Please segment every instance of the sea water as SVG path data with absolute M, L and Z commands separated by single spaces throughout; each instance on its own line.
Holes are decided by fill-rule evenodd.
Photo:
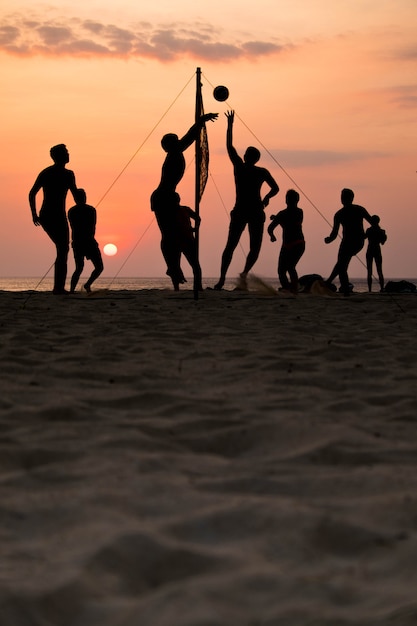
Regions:
M 122 290 L 172 289 L 172 285 L 171 280 L 167 277 L 153 277 L 149 278 L 137 277 L 119 277 L 115 278 L 107 277 L 101 277 L 96 280 L 92 286 L 93 290 L 101 289 Z M 52 291 L 53 285 L 53 281 L 52 277 L 46 277 L 42 278 L 34 277 L 12 277 L 8 278 L 0 278 L 0 291 Z M 365 292 L 368 290 L 367 283 L 365 278 L 351 278 L 350 280 L 354 287 L 354 292 Z M 277 277 L 260 277 L 264 281 L 276 289 L 281 286 Z M 226 280 L 224 288 L 227 290 L 233 290 L 236 285 L 237 279 L 235 276 Z M 212 287 L 217 283 L 218 278 L 203 278 L 203 288 L 208 287 Z M 181 290 L 189 289 L 192 290 L 193 284 L 191 276 L 186 284 L 180 286 Z M 379 285 L 377 280 L 373 280 L 373 291 L 379 291 Z M 81 278 L 78 285 L 77 290 L 82 290 L 83 278 Z M 417 279 L 412 279 L 408 278 L 407 280 L 417 285 Z M 396 282 L 401 278 L 395 278 Z M 338 280 L 334 282 L 338 286 Z

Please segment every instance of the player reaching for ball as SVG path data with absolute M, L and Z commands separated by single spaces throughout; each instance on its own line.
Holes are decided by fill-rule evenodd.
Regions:
M 248 227 L 250 242 L 250 248 L 243 271 L 240 275 L 242 281 L 246 282 L 246 277 L 258 258 L 262 242 L 265 218 L 264 208 L 269 205 L 269 200 L 279 192 L 279 186 L 267 169 L 256 165 L 260 157 L 259 149 L 251 146 L 246 149 L 243 160 L 238 154 L 233 145 L 233 133 L 234 111 L 229 111 L 225 113 L 228 121 L 226 145 L 229 157 L 233 164 L 236 192 L 236 198 L 235 205 L 230 215 L 230 222 L 227 242 L 222 257 L 220 279 L 213 288 L 219 290 L 223 288 L 227 272 L 235 249 L 246 226 Z M 265 196 L 261 199 L 261 190 L 264 182 L 271 188 Z
M 151 209 L 155 214 L 161 233 L 161 250 L 167 266 L 167 274 L 171 279 L 175 290 L 179 290 L 179 284 L 184 283 L 185 279 L 180 266 L 181 252 L 177 244 L 175 218 L 177 201 L 175 191 L 184 174 L 186 165 L 183 152 L 197 139 L 199 131 L 206 121 L 215 121 L 219 113 L 207 113 L 202 116 L 187 132 L 181 139 L 174 133 L 165 134 L 161 141 L 161 145 L 166 154 L 162 169 L 160 183 L 151 196 Z

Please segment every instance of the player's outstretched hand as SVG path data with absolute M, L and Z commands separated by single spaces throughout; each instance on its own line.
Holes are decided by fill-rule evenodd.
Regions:
M 217 120 L 218 116 L 218 113 L 208 113 L 203 116 L 204 121 L 213 121 Z

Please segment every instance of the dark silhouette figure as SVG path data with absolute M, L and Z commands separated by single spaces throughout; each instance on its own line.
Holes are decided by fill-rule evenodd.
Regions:
M 69 160 L 69 154 L 65 144 L 60 144 L 51 148 L 50 155 L 55 164 L 41 171 L 29 193 L 29 202 L 35 226 L 41 225 L 56 247 L 56 258 L 54 268 L 54 294 L 66 294 L 65 285 L 67 271 L 67 263 L 69 248 L 69 228 L 65 208 L 66 197 L 69 189 L 75 200 L 76 187 L 75 176 L 73 172 L 65 167 Z M 43 202 L 38 216 L 36 208 L 36 194 L 43 189 Z
M 339 275 L 341 290 L 345 296 L 350 296 L 350 291 L 348 273 L 348 267 L 351 260 L 364 246 L 365 236 L 363 221 L 364 219 L 371 223 L 371 216 L 365 208 L 359 205 L 353 204 L 354 192 L 349 189 L 342 189 L 341 196 L 342 208 L 336 212 L 334 219 L 333 228 L 329 236 L 324 239 L 326 244 L 330 243 L 336 239 L 340 226 L 342 226 L 342 239 L 339 249 L 337 262 L 332 271 L 330 277 L 324 282 L 331 284 L 335 277 Z
M 161 141 L 161 146 L 167 154 L 163 163 L 160 182 L 157 188 L 151 195 L 151 210 L 155 212 L 156 219 L 161 232 L 161 250 L 167 266 L 167 273 L 171 278 L 175 290 L 179 290 L 179 284 L 184 283 L 185 279 L 180 266 L 180 259 L 181 253 L 178 247 L 178 238 L 175 233 L 176 229 L 176 218 L 178 201 L 175 195 L 176 189 L 185 172 L 185 164 L 184 152 L 197 138 L 203 124 L 207 121 L 214 121 L 218 118 L 218 113 L 209 113 L 202 116 L 198 122 L 192 126 L 182 138 L 172 133 L 164 135 Z
M 96 220 L 96 210 L 93 206 L 86 204 L 86 193 L 84 189 L 78 189 L 75 198 L 77 204 L 68 210 L 68 217 L 72 234 L 72 245 L 75 263 L 75 270 L 72 276 L 70 291 L 74 293 L 79 279 L 84 268 L 84 259 L 92 260 L 94 268 L 84 287 L 87 292 L 91 292 L 91 285 L 103 271 L 103 262 L 99 246 L 95 238 Z
M 270 198 L 276 195 L 279 191 L 278 185 L 267 169 L 255 165 L 261 156 L 258 149 L 252 146 L 247 148 L 243 158 L 239 156 L 233 145 L 233 133 L 234 111 L 227 111 L 226 116 L 228 121 L 226 143 L 229 157 L 233 165 L 236 193 L 235 205 L 230 214 L 230 222 L 227 242 L 222 255 L 220 277 L 214 289 L 222 289 L 234 252 L 239 242 L 244 229 L 248 226 L 250 242 L 250 248 L 243 271 L 239 276 L 244 280 L 258 258 L 262 242 L 265 218 L 264 208 L 268 206 Z M 261 199 L 261 188 L 264 183 L 268 184 L 271 190 Z
M 197 249 L 195 235 L 195 228 L 193 228 L 191 220 L 194 220 L 196 224 L 200 219 L 195 212 L 189 207 L 180 204 L 180 197 L 178 193 L 174 193 L 174 226 L 172 234 L 173 240 L 175 236 L 175 244 L 180 253 L 184 255 L 193 270 L 194 282 L 194 290 L 202 290 L 202 273 L 197 253 Z
M 371 218 L 371 226 L 366 231 L 365 236 L 368 240 L 368 245 L 366 253 L 367 275 L 368 291 L 372 292 L 372 278 L 373 260 L 375 263 L 381 291 L 384 291 L 384 278 L 382 268 L 382 259 L 381 246 L 386 242 L 387 238 L 386 232 L 379 226 L 380 220 L 379 215 L 373 215 Z
M 278 265 L 278 275 L 283 289 L 297 293 L 298 289 L 298 275 L 296 270 L 296 266 L 305 251 L 305 242 L 302 229 L 303 215 L 303 210 L 297 206 L 300 198 L 298 191 L 291 189 L 286 192 L 286 202 L 287 208 L 281 211 L 277 214 L 271 216 L 271 222 L 267 229 L 272 242 L 277 241 L 273 230 L 280 224 L 282 228 L 282 245 L 279 256 Z

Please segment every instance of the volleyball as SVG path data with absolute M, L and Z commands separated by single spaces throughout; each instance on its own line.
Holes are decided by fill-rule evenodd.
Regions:
M 223 102 L 227 100 L 229 96 L 229 91 L 227 87 L 223 86 L 218 86 L 214 88 L 213 95 L 216 100 L 220 102 Z

